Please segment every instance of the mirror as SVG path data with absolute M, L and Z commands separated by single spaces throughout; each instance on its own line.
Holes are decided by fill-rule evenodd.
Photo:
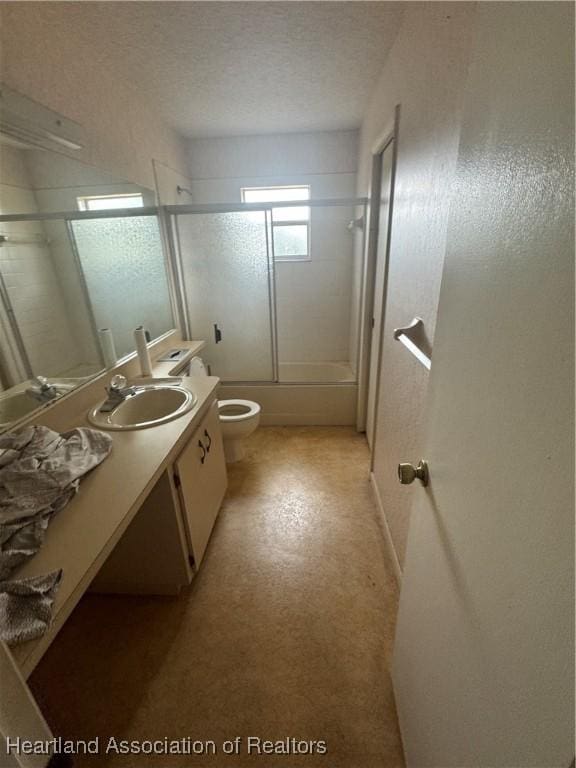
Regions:
M 133 330 L 142 324 L 153 339 L 174 328 L 167 273 L 159 223 L 156 215 L 113 217 L 112 210 L 155 206 L 154 191 L 115 178 L 77 160 L 48 150 L 0 145 L 0 215 L 68 212 L 65 217 L 0 222 L 0 429 L 66 393 L 135 349 Z M 73 218 L 80 211 L 100 218 Z M 101 217 L 104 210 L 111 210 L 111 217 Z

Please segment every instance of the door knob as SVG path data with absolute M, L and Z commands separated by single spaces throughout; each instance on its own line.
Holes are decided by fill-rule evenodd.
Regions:
M 398 466 L 398 477 L 401 484 L 410 484 L 417 478 L 419 479 L 423 486 L 427 486 L 429 481 L 429 474 L 428 465 L 425 460 L 421 460 L 416 468 L 410 463 L 400 463 Z

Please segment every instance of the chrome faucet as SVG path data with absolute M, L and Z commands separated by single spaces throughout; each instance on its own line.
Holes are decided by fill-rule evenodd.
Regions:
M 111 378 L 109 387 L 106 387 L 106 391 L 108 396 L 106 400 L 100 408 L 100 412 L 109 412 L 113 410 L 128 397 L 135 394 L 135 388 L 127 386 L 127 378 L 120 374 L 117 374 Z
M 26 394 L 35 399 L 41 402 L 48 402 L 58 397 L 59 393 L 56 387 L 52 383 L 51 385 L 45 376 L 36 376 L 33 380 L 33 384 L 30 388 L 26 389 Z

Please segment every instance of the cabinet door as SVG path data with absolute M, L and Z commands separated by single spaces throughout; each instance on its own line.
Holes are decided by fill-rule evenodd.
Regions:
M 179 487 L 189 546 L 197 570 L 201 562 L 227 486 L 226 469 L 217 403 L 215 400 L 210 410 L 175 463 L 176 473 L 179 478 Z

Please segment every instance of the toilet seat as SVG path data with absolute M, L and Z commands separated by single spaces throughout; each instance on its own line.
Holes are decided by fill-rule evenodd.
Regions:
M 222 422 L 239 422 L 252 418 L 260 413 L 261 409 L 260 405 L 252 401 L 239 399 L 218 400 L 219 417 Z M 222 412 L 227 408 L 233 411 L 229 415 Z
M 245 458 L 246 450 L 244 443 L 246 438 L 253 434 L 260 422 L 261 408 L 259 404 L 250 400 L 238 399 L 218 400 L 218 409 L 219 423 L 222 434 L 224 451 L 227 463 L 234 463 Z M 187 375 L 192 377 L 197 376 L 207 376 L 208 372 L 201 358 L 195 356 L 188 365 Z

